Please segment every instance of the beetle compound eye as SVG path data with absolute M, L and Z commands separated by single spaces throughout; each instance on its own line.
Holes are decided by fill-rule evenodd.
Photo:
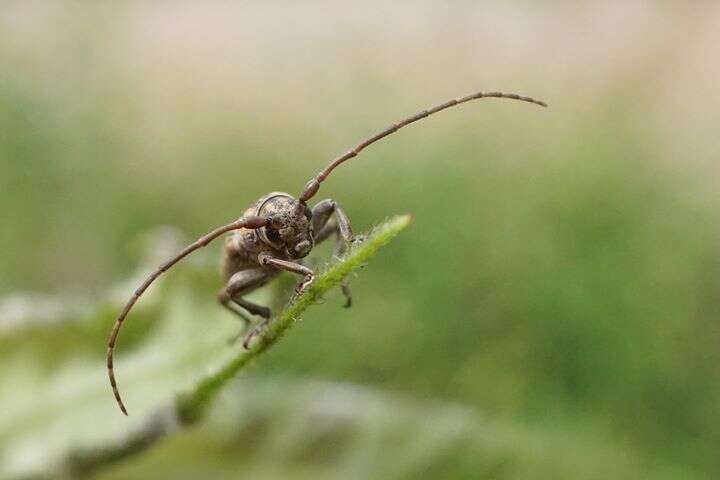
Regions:
M 276 243 L 280 242 L 280 235 L 278 231 L 272 228 L 267 227 L 269 228 L 266 228 L 266 233 L 267 237 L 271 242 Z
M 310 208 L 306 206 L 305 209 L 304 213 L 307 220 L 311 220 L 312 216 L 312 212 Z

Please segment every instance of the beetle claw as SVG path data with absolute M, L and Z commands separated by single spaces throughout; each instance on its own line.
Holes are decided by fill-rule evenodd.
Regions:
M 246 336 L 243 342 L 243 347 L 245 350 L 249 350 L 251 341 L 257 336 L 265 332 L 266 328 L 269 323 L 269 319 L 266 319 L 257 326 L 250 331 Z
M 302 282 L 297 285 L 295 290 L 297 295 L 301 295 L 303 293 L 310 287 L 314 280 L 315 279 L 314 275 L 310 274 L 305 277 L 305 278 Z

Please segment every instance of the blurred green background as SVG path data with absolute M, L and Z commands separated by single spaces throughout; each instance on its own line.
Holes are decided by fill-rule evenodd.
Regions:
M 295 194 L 329 159 L 379 129 L 422 108 L 478 90 L 504 90 L 547 100 L 548 110 L 513 101 L 483 100 L 439 115 L 392 136 L 336 171 L 319 194 L 340 201 L 360 233 L 390 215 L 412 211 L 417 221 L 352 280 L 356 304 L 346 312 L 337 292 L 305 315 L 305 321 L 225 394 L 208 422 L 97 474 L 97 478 L 478 478 L 506 479 L 713 478 L 720 477 L 720 284 L 718 168 L 720 6 L 712 2 L 403 2 L 174 2 L 105 4 L 62 2 L 5 2 L 0 17 L 0 280 L 0 456 L 0 474 L 12 478 L 41 472 L 63 475 L 51 462 L 75 445 L 113 441 L 221 356 L 237 323 L 214 303 L 218 246 L 169 275 L 132 318 L 120 342 L 118 374 L 134 414 L 126 421 L 116 410 L 104 378 L 105 341 L 119 302 L 131 292 L 149 233 L 166 224 L 190 239 L 234 218 L 263 193 L 279 190 Z M 154 349 L 141 347 L 152 336 Z

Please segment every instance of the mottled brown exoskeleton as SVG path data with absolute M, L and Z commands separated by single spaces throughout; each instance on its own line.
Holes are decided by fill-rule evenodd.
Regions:
M 340 253 L 355 240 L 349 219 L 336 201 L 330 199 L 322 200 L 310 209 L 308 202 L 318 192 L 320 185 L 338 165 L 356 156 L 368 146 L 405 126 L 445 109 L 476 99 L 487 98 L 503 98 L 523 101 L 546 107 L 545 103 L 529 97 L 498 92 L 479 92 L 474 94 L 452 100 L 420 112 L 386 128 L 333 160 L 306 184 L 298 199 L 287 193 L 276 192 L 263 196 L 237 220 L 214 230 L 199 239 L 153 272 L 133 294 L 117 318 L 108 342 L 107 366 L 110 383 L 116 400 L 123 413 L 128 415 L 118 390 L 113 369 L 113 353 L 119 331 L 129 311 L 149 286 L 162 274 L 186 256 L 226 233 L 233 232 L 226 240 L 223 256 L 222 269 L 225 285 L 218 295 L 219 302 L 249 324 L 250 320 L 247 314 L 260 316 L 264 320 L 246 336 L 243 347 L 248 348 L 250 340 L 261 332 L 271 318 L 270 308 L 247 301 L 243 296 L 262 286 L 283 270 L 303 277 L 295 290 L 299 295 L 313 282 L 314 272 L 301 261 L 316 245 L 334 234 L 337 240 L 336 251 Z M 346 307 L 351 305 L 350 289 L 343 283 L 342 288 L 346 298 Z

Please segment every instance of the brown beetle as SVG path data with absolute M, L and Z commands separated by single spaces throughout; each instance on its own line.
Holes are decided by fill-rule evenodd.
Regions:
M 108 374 L 115 398 L 123 414 L 127 413 L 116 384 L 113 367 L 113 353 L 119 331 L 128 313 L 143 293 L 159 276 L 192 252 L 204 246 L 225 233 L 233 232 L 226 240 L 223 256 L 223 271 L 225 285 L 218 295 L 219 302 L 249 323 L 251 321 L 245 312 L 265 319 L 245 338 L 244 347 L 248 348 L 252 338 L 263 331 L 271 317 L 270 309 L 243 299 L 244 295 L 265 284 L 280 272 L 287 271 L 303 276 L 295 291 L 300 294 L 313 282 L 314 272 L 300 262 L 315 246 L 335 233 L 337 241 L 336 250 L 339 254 L 355 239 L 348 217 L 336 202 L 330 199 L 322 200 L 311 209 L 306 203 L 318 192 L 321 184 L 337 166 L 361 153 L 366 147 L 408 125 L 440 111 L 472 100 L 492 97 L 524 101 L 545 107 L 545 103 L 529 97 L 498 92 L 480 92 L 455 99 L 422 111 L 386 128 L 335 159 L 309 181 L 297 199 L 287 193 L 275 192 L 262 197 L 237 220 L 214 230 L 187 247 L 152 273 L 133 294 L 117 318 L 108 342 L 107 359 Z M 347 298 L 346 307 L 351 305 L 350 289 L 343 283 L 343 292 Z

